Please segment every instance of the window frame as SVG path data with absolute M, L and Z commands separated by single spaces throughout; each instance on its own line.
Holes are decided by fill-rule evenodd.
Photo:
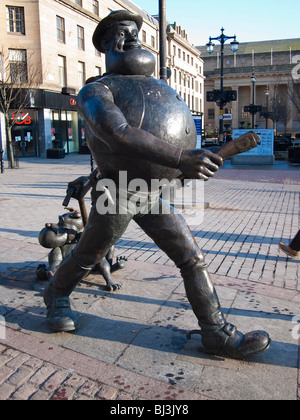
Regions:
M 78 83 L 79 89 L 83 88 L 85 84 L 86 78 L 86 67 L 85 62 L 81 61 L 78 61 L 77 67 L 78 73 Z
M 85 51 L 85 34 L 84 27 L 77 25 L 77 46 L 79 50 L 84 51 Z
M 9 69 L 10 75 L 9 73 L 11 83 L 13 84 L 28 83 L 28 77 L 27 54 L 27 50 L 23 49 L 10 48 L 8 49 L 9 55 Z
M 61 87 L 66 87 L 67 85 L 67 70 L 66 65 L 67 67 L 66 61 L 66 57 L 62 55 L 59 54 L 58 57 L 58 67 L 59 85 Z M 62 60 L 62 66 L 60 66 L 60 60 Z
M 57 37 L 57 41 L 62 43 L 64 44 L 66 43 L 65 30 L 65 20 L 63 17 L 56 15 L 56 23 Z M 61 23 L 61 27 L 60 28 L 59 23 Z
M 19 34 L 24 36 L 26 35 L 25 26 L 25 11 L 24 7 L 18 6 L 6 5 L 6 16 L 7 32 L 12 34 L 13 33 Z M 19 13 L 19 16 L 16 15 Z

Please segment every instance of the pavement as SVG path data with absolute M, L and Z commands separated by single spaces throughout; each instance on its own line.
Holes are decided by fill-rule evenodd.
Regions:
M 79 317 L 79 329 L 72 333 L 53 333 L 47 328 L 42 293 L 46 283 L 37 281 L 35 273 L 38 264 L 47 262 L 48 251 L 38 243 L 38 234 L 46 222 L 56 223 L 64 211 L 62 205 L 67 183 L 90 172 L 90 156 L 74 154 L 60 160 L 21 158 L 18 169 L 6 169 L 0 176 L 0 207 L 1 211 L 0 234 L 0 400 L 102 400 L 118 408 L 141 401 L 186 401 L 190 403 L 201 400 L 300 400 L 299 354 L 300 286 L 300 260 L 289 259 L 278 250 L 278 241 L 288 242 L 299 230 L 300 166 L 281 162 L 268 166 L 233 166 L 227 161 L 212 180 L 198 186 L 203 193 L 202 203 L 192 206 L 195 193 L 193 182 L 188 185 L 185 209 L 179 209 L 190 225 L 200 246 L 204 253 L 226 317 L 243 332 L 258 329 L 268 330 L 273 344 L 268 351 L 246 362 L 204 354 L 199 334 L 187 339 L 186 332 L 197 328 L 197 322 L 186 298 L 181 277 L 177 268 L 133 221 L 116 245 L 116 255 L 129 258 L 125 268 L 113 274 L 115 281 L 123 284 L 117 292 L 105 292 L 103 277 L 95 274 L 88 276 L 71 295 L 72 306 Z M 77 203 L 73 201 L 69 204 L 76 208 Z

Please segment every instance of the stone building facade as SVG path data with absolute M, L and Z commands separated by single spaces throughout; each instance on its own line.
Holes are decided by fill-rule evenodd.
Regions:
M 255 74 L 254 95 L 254 104 L 263 106 L 263 112 L 255 114 L 255 128 L 274 128 L 278 134 L 287 133 L 295 137 L 300 130 L 300 114 L 293 102 L 300 100 L 297 85 L 297 64 L 300 59 L 300 39 L 239 43 L 239 49 L 235 54 L 231 51 L 229 42 L 224 48 L 224 90 L 237 90 L 237 100 L 226 104 L 224 113 L 232 115 L 232 119 L 224 122 L 229 130 L 240 128 L 252 128 L 252 115 L 243 108 L 253 103 L 253 90 L 252 75 Z M 205 129 L 208 134 L 217 133 L 219 125 L 219 109 L 216 103 L 206 101 L 206 92 L 216 89 L 220 89 L 220 45 L 216 45 L 214 53 L 208 54 L 206 46 L 197 47 L 201 53 L 201 57 L 204 61 L 205 89 Z
M 157 65 L 153 76 L 159 78 L 159 28 L 158 21 L 129 0 L 16 0 L 3 0 L 0 4 L 0 63 L 9 63 L 2 68 L 17 69 L 21 62 L 27 68 L 41 69 L 37 76 L 38 80 L 35 87 L 28 86 L 31 90 L 31 98 L 26 109 L 19 111 L 11 109 L 11 118 L 16 119 L 13 129 L 13 137 L 20 156 L 37 156 L 46 157 L 46 150 L 53 147 L 53 141 L 57 141 L 67 154 L 80 151 L 85 142 L 84 122 L 79 118 L 76 107 L 76 96 L 88 78 L 103 74 L 105 70 L 105 55 L 96 51 L 91 41 L 93 33 L 99 21 L 113 10 L 126 9 L 141 14 L 145 20 L 140 35 L 143 46 L 151 51 L 157 57 Z M 193 111 L 201 112 L 203 106 L 203 74 L 198 70 L 204 68 L 199 51 L 187 41 L 186 32 L 183 37 L 176 27 L 174 31 L 168 30 L 169 65 L 175 69 L 168 83 L 182 94 Z M 185 60 L 173 55 L 175 48 L 177 53 L 181 49 Z M 2 145 L 5 149 L 5 140 L 2 135 Z M 22 83 L 26 89 L 26 76 Z
M 197 48 L 188 42 L 188 37 L 187 32 L 176 23 L 167 25 L 168 52 L 169 60 L 169 66 L 172 70 L 170 81 L 170 83 L 175 90 L 181 95 L 188 105 L 190 109 L 196 113 L 203 113 L 204 111 L 203 95 L 204 89 L 204 80 L 203 69 L 204 65 L 203 60 L 199 57 Z

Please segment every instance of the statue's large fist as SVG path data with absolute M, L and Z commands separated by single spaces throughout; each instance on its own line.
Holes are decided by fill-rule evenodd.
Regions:
M 185 178 L 196 179 L 200 179 L 207 180 L 214 175 L 214 174 L 219 168 L 223 163 L 223 158 L 209 151 L 206 150 L 196 149 L 193 150 L 184 150 L 182 153 L 179 164 L 179 168 L 185 177 Z

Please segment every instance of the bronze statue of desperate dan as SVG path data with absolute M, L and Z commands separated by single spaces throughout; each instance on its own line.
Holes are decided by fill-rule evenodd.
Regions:
M 222 156 L 196 148 L 196 129 L 190 110 L 180 96 L 166 83 L 152 77 L 155 66 L 155 58 L 149 51 L 142 49 L 138 34 L 143 22 L 141 16 L 123 10 L 112 12 L 98 24 L 93 37 L 94 46 L 106 56 L 107 74 L 81 89 L 78 98 L 79 112 L 85 120 L 88 132 L 88 145 L 103 177 L 118 185 L 120 171 L 126 171 L 128 182 L 140 178 L 150 186 L 153 179 L 165 179 L 170 181 L 178 177 L 207 180 L 222 166 Z M 227 323 L 221 310 L 218 297 L 208 272 L 204 257 L 184 219 L 160 198 L 161 190 L 139 195 L 139 206 L 144 210 L 138 213 L 132 203 L 132 191 L 118 190 L 124 201 L 116 214 L 100 214 L 95 205 L 91 209 L 87 224 L 75 249 L 61 264 L 45 291 L 44 298 L 47 308 L 47 321 L 50 328 L 56 331 L 73 331 L 76 327 L 76 318 L 70 308 L 69 296 L 79 282 L 107 253 L 110 248 L 124 233 L 132 218 L 175 263 L 182 275 L 187 296 L 201 329 L 202 343 L 207 352 L 235 358 L 244 358 L 263 352 L 269 348 L 271 340 L 266 332 L 258 331 L 242 334 L 234 325 Z M 250 133 L 245 142 L 255 141 L 255 133 Z M 109 187 L 98 193 L 110 197 Z M 160 206 L 159 214 L 151 212 L 152 206 Z

